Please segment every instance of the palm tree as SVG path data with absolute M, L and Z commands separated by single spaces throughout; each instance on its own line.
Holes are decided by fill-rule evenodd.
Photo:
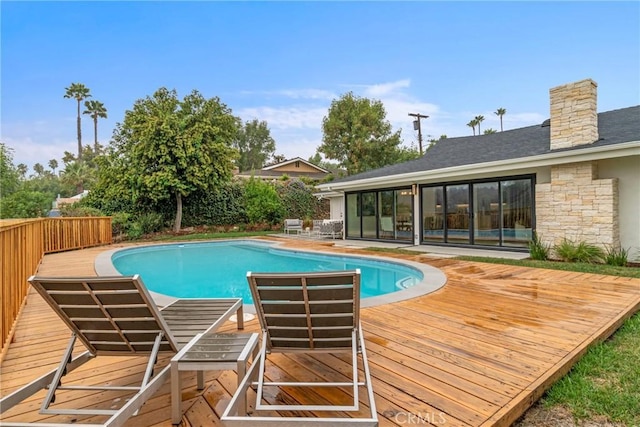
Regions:
M 485 135 L 497 133 L 498 132 L 494 129 L 492 128 L 488 128 L 490 129 L 484 129 L 486 130 L 482 133 Z
M 506 109 L 504 108 L 499 108 L 493 113 L 500 117 L 501 133 L 503 130 L 503 117 L 506 113 Z
M 66 92 L 63 98 L 74 98 L 77 102 L 77 129 L 78 151 L 78 160 L 81 160 L 82 156 L 81 128 L 81 124 L 80 105 L 81 101 L 91 96 L 90 91 L 84 84 L 78 83 L 73 83 L 67 88 L 65 88 Z
M 97 133 L 98 123 L 98 118 L 107 118 L 107 111 L 102 102 L 91 100 L 84 103 L 86 109 L 82 114 L 89 114 L 94 122 L 94 148 L 96 156 L 99 150 L 98 143 Z
M 467 126 L 471 127 L 473 131 L 473 135 L 475 136 L 475 126 L 478 124 L 476 120 L 474 119 L 467 123 Z
M 22 163 L 19 163 L 16 168 L 22 179 L 24 179 L 28 171 L 28 167 L 26 164 Z
M 76 194 L 83 193 L 84 189 L 84 183 L 88 180 L 89 176 L 89 171 L 86 166 L 83 162 L 78 161 L 67 164 L 65 168 L 61 174 L 62 182 L 76 187 Z
M 38 177 L 42 176 L 44 173 L 44 168 L 42 164 L 38 163 L 35 163 L 33 167 L 34 171 Z
M 49 166 L 52 170 L 55 176 L 55 171 L 58 167 L 58 163 L 56 159 L 51 159 L 48 164 Z
M 484 116 L 480 115 L 479 115 L 475 117 L 475 121 L 477 122 L 478 130 L 478 134 L 479 136 L 481 131 L 480 126 L 481 122 L 485 120 Z

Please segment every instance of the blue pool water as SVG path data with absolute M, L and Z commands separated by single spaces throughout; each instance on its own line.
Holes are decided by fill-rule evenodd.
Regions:
M 112 255 L 112 264 L 123 275 L 139 274 L 146 285 L 152 291 L 179 298 L 226 297 L 242 297 L 245 303 L 253 303 L 246 278 L 247 272 L 281 272 L 345 270 L 359 268 L 361 272 L 361 298 L 386 294 L 410 287 L 422 281 L 424 275 L 416 269 L 398 263 L 384 262 L 359 257 L 328 255 L 279 249 L 265 243 L 253 241 L 225 241 L 217 242 L 163 245 L 121 250 Z

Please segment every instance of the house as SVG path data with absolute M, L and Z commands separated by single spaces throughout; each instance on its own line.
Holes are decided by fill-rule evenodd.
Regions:
M 57 198 L 52 203 L 52 208 L 47 215 L 50 217 L 61 217 L 60 208 L 66 205 L 71 205 L 79 201 L 85 197 L 89 194 L 89 190 L 84 190 L 83 192 L 68 198 L 63 198 L 58 194 Z
M 493 134 L 454 138 L 439 141 L 420 159 L 365 172 L 317 186 L 332 202 L 332 218 L 345 218 L 345 238 L 408 242 L 415 245 L 448 245 L 525 250 L 534 230 L 546 244 L 555 244 L 566 238 L 575 242 L 583 241 L 603 247 L 628 249 L 631 255 L 637 254 L 640 246 L 640 105 L 597 114 L 597 85 L 591 78 L 550 89 L 550 119 L 540 124 Z M 390 218 L 393 230 L 387 230 Z
M 265 180 L 279 179 L 285 176 L 292 178 L 296 178 L 305 177 L 316 180 L 320 180 L 327 176 L 330 172 L 299 157 L 288 160 L 260 169 L 236 174 L 237 177 L 245 178 L 249 178 L 253 177 Z

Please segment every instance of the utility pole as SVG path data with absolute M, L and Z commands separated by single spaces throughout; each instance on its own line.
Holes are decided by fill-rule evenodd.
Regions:
M 421 123 L 421 119 L 423 118 L 425 119 L 429 117 L 428 115 L 424 115 L 417 113 L 409 113 L 408 115 L 416 118 L 413 122 L 414 130 L 418 130 L 418 138 L 420 155 L 423 155 L 422 142 Z

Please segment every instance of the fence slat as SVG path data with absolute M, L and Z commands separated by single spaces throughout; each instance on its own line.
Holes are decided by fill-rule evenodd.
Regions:
M 8 338 L 21 306 L 26 297 L 28 290 L 27 278 L 35 273 L 43 254 L 110 244 L 112 243 L 112 234 L 111 217 L 88 217 L 62 218 L 49 218 L 14 220 L 0 220 L 0 264 L 1 268 L 0 315 L 1 351 L 6 347 Z

